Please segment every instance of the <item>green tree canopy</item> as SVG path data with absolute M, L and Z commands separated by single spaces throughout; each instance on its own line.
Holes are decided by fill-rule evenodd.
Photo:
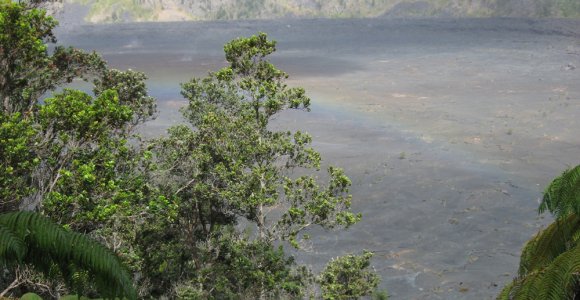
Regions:
M 360 220 L 360 215 L 350 211 L 351 197 L 347 192 L 351 182 L 341 169 L 330 166 L 326 174 L 319 172 L 321 156 L 310 146 L 312 139 L 308 133 L 270 130 L 271 118 L 285 109 L 310 110 L 310 101 L 303 88 L 289 88 L 285 81 L 289 76 L 269 62 L 268 56 L 274 52 L 276 43 L 268 39 L 264 32 L 251 37 L 235 39 L 224 46 L 228 66 L 203 78 L 195 78 L 182 85 L 182 95 L 188 99 L 189 105 L 182 110 L 190 124 L 171 127 L 167 136 L 154 140 L 150 148 L 157 165 L 153 173 L 160 191 L 178 207 L 173 227 L 176 234 L 174 247 L 181 247 L 186 255 L 172 256 L 171 260 L 160 259 L 164 274 L 190 274 L 186 285 L 196 290 L 209 292 L 204 297 L 220 297 L 232 290 L 241 295 L 278 298 L 281 294 L 296 295 L 304 292 L 310 277 L 291 260 L 284 259 L 275 245 L 286 241 L 297 249 L 308 236 L 305 232 L 310 226 L 319 226 L 328 229 L 350 226 Z M 160 275 L 165 282 L 164 287 L 180 279 Z M 246 256 L 250 261 L 232 264 L 228 257 L 244 260 Z M 257 262 L 262 268 L 250 267 Z M 243 282 L 256 282 L 249 286 Z M 240 268 L 254 271 L 243 272 Z M 319 177 L 327 178 L 325 183 Z M 175 250 L 168 253 L 179 253 Z
M 361 297 L 371 295 L 373 291 L 378 285 L 380 281 L 378 275 L 374 272 L 367 269 L 370 267 L 370 261 L 373 255 L 371 252 L 366 251 L 361 255 L 347 255 L 331 260 L 320 274 L 317 279 L 322 289 L 322 299 L 357 299 Z
M 9 227 L 0 227 L 0 256 L 7 262 L 36 266 L 44 272 L 51 265 L 58 276 L 79 294 L 92 291 L 93 285 L 102 296 L 208 298 L 300 298 L 312 295 L 313 276 L 305 266 L 300 266 L 284 249 L 290 245 L 298 249 L 309 239 L 308 228 L 318 226 L 326 229 L 347 228 L 360 220 L 361 216 L 351 211 L 350 180 L 340 168 L 329 166 L 321 172 L 321 155 L 311 147 L 312 138 L 307 132 L 272 131 L 271 120 L 285 109 L 310 110 L 310 100 L 303 89 L 287 87 L 288 75 L 274 66 L 267 57 L 276 51 L 276 44 L 263 33 L 233 40 L 224 47 L 228 67 L 182 84 L 182 94 L 189 102 L 182 112 L 188 123 L 170 128 L 167 135 L 145 142 L 135 133 L 136 128 L 156 115 L 155 98 L 149 97 L 142 72 L 110 70 L 98 55 L 71 48 L 48 46 L 56 41 L 52 31 L 58 23 L 32 2 L 0 1 L 0 213 L 23 209 L 35 209 L 62 226 L 54 225 L 40 215 L 31 213 L 9 213 L 0 218 L 16 218 Z M 48 96 L 48 92 L 76 78 L 94 81 L 93 95 L 68 88 Z M 68 230 L 83 232 L 110 248 L 133 272 L 132 278 L 124 271 L 116 258 L 92 240 Z M 36 261 L 41 251 L 46 251 L 48 262 Z M 0 281 L 10 277 L 13 273 L 1 272 Z M 139 288 L 137 293 L 129 287 L 132 279 Z M 354 264 L 363 272 L 369 264 Z
M 142 202 L 149 202 L 149 192 L 143 180 L 140 141 L 135 135 L 135 127 L 155 116 L 155 100 L 147 94 L 144 74 L 132 71 L 109 70 L 98 54 L 60 46 L 49 47 L 57 41 L 52 32 L 58 22 L 37 7 L 41 1 L 0 1 L 0 213 L 35 208 L 67 228 L 89 233 L 122 255 L 123 260 L 134 265 L 137 260 L 133 241 L 138 222 L 142 222 L 143 214 L 134 217 Z M 52 90 L 77 78 L 95 82 L 94 96 L 78 91 L 66 89 L 41 101 Z M 0 281 L 14 275 L 9 272 L 1 272 Z M 97 279 L 93 284 L 100 285 Z
M 55 43 L 56 39 L 53 33 L 53 29 L 58 23 L 43 10 L 36 8 L 28 2 L 16 2 L 8 0 L 0 0 L 0 63 L 0 98 L 3 112 L 6 116 L 16 112 L 29 113 L 33 111 L 39 97 L 48 91 L 53 89 L 78 77 L 85 78 L 86 75 L 96 75 L 105 70 L 105 63 L 96 53 L 87 53 L 77 49 L 58 46 L 49 54 L 48 43 Z

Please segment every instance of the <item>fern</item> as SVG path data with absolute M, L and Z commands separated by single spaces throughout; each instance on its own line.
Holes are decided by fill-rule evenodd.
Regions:
M 22 240 L 17 237 L 9 228 L 0 224 L 0 265 L 4 264 L 5 266 L 10 261 L 21 261 L 23 258 L 23 254 L 25 251 L 25 246 Z
M 564 218 L 573 213 L 580 216 L 580 165 L 579 165 L 571 169 L 566 170 L 559 177 L 555 178 L 552 182 L 546 189 L 541 203 L 539 207 L 539 214 L 548 211 L 554 215 L 558 219 Z
M 564 253 L 555 260 L 546 270 L 542 277 L 543 287 L 544 294 L 543 292 L 544 299 L 573 299 L 578 286 L 578 275 L 580 271 L 580 247 L 577 246 L 573 249 Z
M 578 242 L 578 234 L 580 231 L 580 219 L 577 215 L 573 214 L 562 220 L 557 220 L 545 229 L 539 233 L 527 243 L 522 252 L 519 270 L 518 272 L 519 276 L 524 276 L 530 272 L 541 269 L 551 264 L 553 260 L 563 253 L 576 246 Z
M 510 296 L 511 292 L 513 288 L 514 283 L 512 282 L 511 282 L 504 287 L 501 292 L 497 298 L 497 300 L 507 300 L 511 299 Z
M 578 288 L 578 275 L 580 271 L 580 247 L 577 246 L 569 251 L 565 252 L 555 259 L 552 263 L 542 270 L 538 270 L 528 274 L 524 277 L 514 280 L 511 288 L 508 294 L 503 291 L 500 295 L 510 295 L 506 299 L 552 299 L 556 300 L 561 299 L 574 299 L 575 292 Z
M 113 253 L 105 247 L 81 234 L 67 231 L 52 222 L 47 218 L 37 213 L 29 212 L 13 212 L 0 215 L 0 262 L 22 264 L 30 264 L 42 272 L 49 273 L 50 269 L 56 266 L 69 286 L 78 291 L 83 288 L 75 283 L 80 270 L 87 271 L 101 295 L 107 298 L 124 297 L 131 299 L 136 299 L 136 293 L 134 289 L 128 272 Z
M 556 220 L 544 230 L 540 232 L 525 245 L 522 254 L 517 278 L 503 289 L 497 299 L 574 299 L 579 290 L 580 268 L 580 166 L 564 171 L 561 175 L 554 179 L 546 189 L 541 203 L 539 207 L 539 214 L 548 211 L 553 214 Z
M 522 300 L 526 300 L 538 299 L 546 300 L 541 298 L 535 298 L 540 294 L 541 286 L 541 282 L 538 276 L 539 272 L 535 271 L 537 272 L 530 273 L 525 277 L 518 279 L 514 280 L 509 296 L 509 299 Z

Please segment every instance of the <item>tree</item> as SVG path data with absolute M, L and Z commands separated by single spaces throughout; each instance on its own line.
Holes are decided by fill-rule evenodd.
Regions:
M 97 54 L 84 52 L 74 48 L 55 47 L 52 54 L 48 53 L 48 43 L 55 43 L 56 39 L 53 33 L 53 29 L 58 23 L 43 10 L 36 8 L 35 1 L 29 2 L 16 2 L 8 0 L 0 0 L 0 68 L 0 98 L 2 111 L 6 116 L 18 112 L 24 115 L 33 111 L 40 96 L 62 84 L 70 82 L 75 78 L 90 75 L 96 75 L 105 70 L 105 63 Z
M 252 287 L 242 285 L 253 275 L 235 271 L 239 264 L 231 265 L 227 257 L 239 258 L 250 249 L 263 249 L 257 252 L 252 250 L 251 260 L 259 261 L 263 272 L 280 273 L 269 269 L 264 257 L 280 256 L 275 244 L 286 241 L 297 249 L 309 236 L 303 232 L 313 224 L 329 229 L 349 226 L 359 221 L 360 215 L 350 212 L 351 196 L 347 193 L 351 182 L 341 169 L 329 166 L 327 175 L 328 182 L 322 186 L 317 178 L 321 157 L 310 145 L 312 137 L 304 132 L 272 131 L 269 126 L 271 119 L 282 110 L 289 109 L 309 110 L 310 101 L 302 88 L 289 88 L 283 81 L 289 76 L 269 62 L 266 57 L 275 51 L 276 42 L 268 40 L 266 34 L 262 33 L 251 37 L 235 39 L 224 46 L 228 66 L 201 79 L 195 78 L 182 85 L 182 93 L 190 102 L 183 112 L 191 126 L 182 125 L 171 128 L 167 136 L 154 141 L 150 148 L 158 164 L 156 174 L 159 190 L 178 207 L 174 228 L 175 236 L 163 238 L 178 239 L 177 247 L 181 247 L 186 255 L 174 256 L 174 262 L 161 259 L 162 263 L 174 267 L 173 271 L 163 271 L 193 279 L 199 290 L 211 291 L 209 297 L 219 297 L 219 287 L 260 298 L 303 290 L 307 279 L 295 281 L 292 276 L 274 280 L 280 284 L 270 285 L 271 280 L 261 275 L 253 277 L 255 283 Z M 285 263 L 274 265 L 286 268 L 285 274 L 294 274 L 298 267 Z M 166 276 L 160 290 L 179 279 Z M 239 274 L 249 278 L 233 278 L 228 274 Z M 231 231 L 247 231 L 246 236 Z M 201 272 L 211 268 L 212 273 Z M 229 244 L 237 246 L 223 248 Z
M 121 255 L 122 259 L 136 273 L 141 271 L 143 256 L 136 247 L 141 225 L 154 214 L 171 212 L 168 201 L 159 195 L 151 185 L 146 171 L 150 156 L 141 145 L 142 141 L 134 132 L 137 126 L 155 116 L 155 99 L 148 97 L 144 83 L 145 77 L 141 72 L 109 70 L 104 72 L 103 77 L 96 80 L 94 97 L 83 92 L 67 89 L 48 98 L 39 107 L 36 118 L 41 143 L 37 143 L 35 149 L 41 163 L 36 169 L 33 177 L 37 182 L 35 196 L 42 212 L 57 222 L 77 231 L 87 233 Z
M 328 229 L 348 227 L 360 220 L 360 215 L 350 211 L 351 197 L 347 192 L 351 182 L 341 169 L 329 166 L 326 173 L 320 172 L 321 156 L 310 146 L 312 138 L 307 133 L 271 130 L 270 121 L 284 109 L 309 110 L 310 101 L 302 88 L 289 88 L 284 82 L 288 76 L 269 62 L 266 57 L 274 52 L 276 43 L 267 39 L 266 34 L 233 40 L 224 47 L 229 66 L 202 79 L 194 79 L 182 85 L 182 93 L 190 102 L 183 112 L 189 124 L 172 127 L 166 136 L 144 143 L 135 132 L 134 128 L 156 116 L 155 99 L 147 94 L 144 74 L 132 71 L 109 70 L 99 56 L 71 48 L 56 47 L 50 55 L 47 44 L 55 42 L 52 30 L 57 22 L 35 7 L 36 1 L 18 3 L 0 0 L 0 99 L 2 103 L 0 118 L 0 213 L 24 208 L 37 210 L 65 228 L 85 233 L 111 248 L 132 271 L 141 297 L 238 298 L 297 298 L 305 296 L 314 278 L 307 268 L 299 265 L 283 250 L 290 245 L 298 249 L 308 238 L 307 229 L 313 225 Z M 93 79 L 94 95 L 68 88 L 39 102 L 41 95 L 75 78 Z M 57 270 L 65 280 L 80 266 L 70 264 Z M 18 239 L 12 239 L 3 251 L 12 254 Z M 72 278 L 83 279 L 88 272 L 78 270 Z M 35 251 L 53 245 L 39 243 Z M 53 265 L 63 266 L 57 255 Z M 15 274 L 2 272 L 4 278 Z
M 0 152 L 1 156 L 0 161 L 0 212 L 12 211 L 17 210 L 22 200 L 33 193 L 31 174 L 38 164 L 38 161 L 32 149 L 37 132 L 30 120 L 23 119 L 20 113 L 16 113 L 11 115 L 0 114 Z
M 89 280 L 95 283 L 101 295 L 108 298 L 123 297 L 130 299 L 136 299 L 136 294 L 131 281 L 131 277 L 114 254 L 98 243 L 80 234 L 65 230 L 40 214 L 31 212 L 14 212 L 0 214 L 0 265 L 11 267 L 19 265 L 29 264 L 46 274 L 59 275 L 63 277 L 68 285 L 80 295 L 83 291 L 83 287 L 76 278 L 85 271 Z M 5 290 L 0 296 L 4 296 Z
M 195 79 L 183 85 L 183 95 L 191 102 L 183 113 L 196 130 L 193 134 L 200 149 L 198 163 L 202 167 L 213 167 L 206 172 L 200 172 L 201 176 L 211 176 L 208 180 L 202 177 L 191 184 L 205 185 L 217 183 L 222 186 L 221 195 L 210 195 L 231 208 L 232 212 L 255 223 L 259 238 L 273 240 L 288 240 L 296 246 L 299 232 L 312 225 L 320 225 L 327 228 L 332 228 L 340 225 L 349 226 L 357 222 L 360 216 L 349 212 L 351 197 L 347 194 L 350 181 L 339 168 L 328 168 L 329 184 L 325 187 L 319 187 L 313 174 L 292 178 L 290 174 L 294 168 L 317 170 L 320 165 L 320 155 L 310 147 L 311 136 L 301 132 L 272 132 L 268 127 L 270 119 L 284 109 L 298 109 L 309 110 L 310 102 L 303 88 L 288 88 L 284 82 L 288 76 L 264 58 L 275 51 L 275 42 L 268 40 L 265 32 L 255 36 L 233 40 L 224 47 L 226 58 L 231 65 L 201 80 Z M 267 216 L 269 209 L 286 204 L 285 210 L 275 222 L 268 223 Z
M 16 186 L 26 187 L 19 190 L 17 197 L 0 195 L 0 211 L 14 210 L 23 205 L 30 208 L 38 207 L 49 194 L 58 192 L 61 181 L 74 165 L 90 168 L 90 163 L 104 162 L 104 158 L 97 159 L 94 155 L 108 156 L 108 164 L 117 171 L 128 168 L 126 162 L 133 162 L 129 155 L 134 149 L 128 146 L 128 141 L 133 138 L 135 127 L 155 117 L 156 110 L 155 99 L 149 96 L 144 83 L 146 76 L 140 72 L 108 70 L 105 63 L 96 53 L 86 53 L 78 49 L 56 46 L 50 55 L 48 44 L 57 42 L 52 30 L 58 23 L 43 10 L 36 7 L 40 1 L 17 2 L 0 0 L 0 96 L 2 108 L 2 121 L 5 131 L 0 132 L 8 143 L 0 147 L 10 156 L 1 162 L 4 172 L 0 172 L 0 187 L 4 190 L 15 190 Z M 94 100 L 84 93 L 69 90 L 55 96 L 49 105 L 39 104 L 40 97 L 55 88 L 76 78 L 88 79 L 95 78 Z M 93 124 L 80 124 L 81 121 L 100 122 L 98 132 L 74 132 L 86 129 Z M 125 112 L 124 119 L 109 121 L 100 119 L 120 117 L 110 115 L 115 110 Z M 120 152 L 116 149 L 128 149 L 123 157 L 112 157 L 111 153 Z M 96 105 L 105 98 L 114 98 L 105 105 Z M 82 191 L 69 196 L 77 197 Z M 116 95 L 111 95 L 110 90 L 114 90 Z M 120 161 L 124 163 L 125 167 L 119 166 Z
M 134 133 L 135 127 L 155 116 L 155 100 L 147 94 L 144 74 L 132 71 L 108 70 L 104 61 L 95 53 L 86 53 L 78 49 L 56 46 L 50 52 L 48 45 L 57 42 L 52 31 L 58 23 L 37 5 L 40 1 L 25 1 L 19 2 L 0 0 L 0 213 L 22 209 L 36 209 L 68 228 L 86 233 L 110 246 L 136 269 L 140 261 L 133 243 L 139 223 L 146 217 L 145 204 L 158 200 L 147 187 L 141 168 L 145 163 L 139 138 Z M 40 102 L 42 95 L 76 78 L 95 79 L 94 97 L 76 90 L 66 90 Z M 9 277 L 15 274 L 2 272 L 0 276 Z
M 380 280 L 378 275 L 375 272 L 367 270 L 370 265 L 370 261 L 373 255 L 371 252 L 366 251 L 361 255 L 348 255 L 336 258 L 330 261 L 318 277 L 317 280 L 322 289 L 322 299 L 357 299 L 361 297 L 371 295 L 373 291 L 378 285 Z
M 202 248 L 202 267 L 196 270 L 196 276 L 188 280 L 179 283 L 175 288 L 176 298 L 185 299 L 253 299 L 266 298 L 271 299 L 304 298 L 304 287 L 310 283 L 311 278 L 309 270 L 304 267 L 297 267 L 293 258 L 286 255 L 281 246 L 275 247 L 268 243 L 260 240 L 255 240 L 239 235 L 233 227 L 229 228 L 208 242 L 207 248 Z
M 541 231 L 526 244 L 522 252 L 518 276 L 502 290 L 499 299 L 575 299 L 580 293 L 579 277 L 580 265 L 580 165 L 563 172 L 560 176 L 554 179 L 546 189 L 538 211 L 541 213 L 548 211 L 555 217 L 555 221 L 545 229 Z
M 51 54 L 48 53 L 48 44 L 57 42 L 52 31 L 57 24 L 56 20 L 46 15 L 46 11 L 36 8 L 37 1 L 19 2 L 0 0 L 0 97 L 2 129 L 3 144 L 0 148 L 6 155 L 2 162 L 0 185 L 3 191 L 16 190 L 17 196 L 0 195 L 0 212 L 15 210 L 25 199 L 33 205 L 38 205 L 38 197 L 31 196 L 38 191 L 35 186 L 38 180 L 34 178 L 36 168 L 42 165 L 34 145 L 39 142 L 34 119 L 38 109 L 38 100 L 44 94 L 62 84 L 69 82 L 78 77 L 84 78 L 102 73 L 105 69 L 105 62 L 95 53 L 89 54 L 73 48 L 55 47 Z

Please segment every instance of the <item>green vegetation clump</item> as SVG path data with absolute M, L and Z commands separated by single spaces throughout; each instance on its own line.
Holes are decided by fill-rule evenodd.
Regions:
M 561 1 L 557 1 L 557 7 L 559 11 L 558 15 L 562 17 L 573 18 L 579 18 L 580 16 L 580 3 L 579 1 L 571 0 L 559 0 Z
M 370 252 L 365 251 L 362 255 L 358 256 L 354 255 L 348 255 L 334 259 L 329 262 L 318 278 L 318 282 L 320 283 L 323 293 L 322 292 L 323 299 L 354 299 L 372 294 L 372 291 L 378 286 L 379 278 L 373 271 L 360 271 L 367 269 L 370 265 L 370 260 L 373 254 Z
M 208 1 L 180 1 L 172 0 L 150 1 L 138 1 L 124 0 L 120 1 L 100 0 L 89 2 L 85 0 L 75 0 L 76 2 L 91 6 L 87 21 L 95 22 L 160 21 L 205 20 L 270 19 L 292 17 L 313 18 L 363 18 L 384 16 L 413 17 L 454 16 L 459 17 L 560 17 L 575 18 L 580 17 L 580 2 L 573 0 L 439 0 L 434 1 L 418 0 L 307 0 L 286 0 L 282 1 L 266 0 L 250 0 L 236 1 L 232 0 Z
M 203 78 L 194 78 L 182 85 L 182 94 L 190 104 L 181 111 L 188 123 L 170 128 L 167 135 L 144 141 L 135 129 L 156 116 L 156 100 L 147 94 L 144 73 L 110 69 L 98 54 L 62 47 L 48 48 L 56 41 L 52 31 L 57 22 L 38 7 L 38 1 L 17 3 L 9 0 L 0 1 L 0 171 L 0 286 L 4 287 L 0 295 L 17 297 L 32 291 L 47 299 L 67 294 L 92 297 L 224 299 L 237 298 L 268 299 L 318 297 L 315 276 L 306 266 L 299 265 L 285 249 L 290 246 L 299 249 L 310 237 L 306 230 L 315 226 L 330 230 L 347 228 L 360 221 L 361 215 L 351 211 L 350 180 L 341 168 L 328 166 L 325 173 L 320 171 L 321 155 L 311 147 L 312 137 L 304 132 L 272 131 L 268 123 L 281 111 L 291 109 L 310 111 L 310 101 L 303 89 L 286 86 L 288 75 L 269 62 L 268 56 L 276 50 L 276 44 L 263 33 L 229 42 L 224 48 L 228 66 Z M 347 267 L 351 278 L 372 278 L 373 288 L 378 282 L 378 276 L 369 270 L 370 254 L 365 254 L 364 262 Z M 66 88 L 41 101 L 42 96 L 77 78 L 93 81 L 93 94 Z M 333 282 L 333 288 L 346 283 L 345 291 L 356 290 L 356 297 L 372 294 L 364 282 Z M 324 273 L 343 272 L 345 268 L 335 268 Z
M 20 300 L 42 300 L 42 297 L 34 293 L 26 293 L 20 297 Z
M 47 46 L 57 42 L 52 32 L 57 22 L 38 7 L 39 1 L 23 2 L 0 0 L 0 204 L 0 287 L 0 297 L 44 297 L 48 298 L 67 294 L 94 297 L 221 299 L 226 298 L 276 299 L 297 298 L 349 299 L 370 296 L 383 299 L 387 294 L 375 291 L 380 279 L 370 266 L 372 252 L 334 258 L 319 275 L 299 263 L 285 250 L 290 247 L 300 250 L 311 237 L 308 228 L 345 229 L 359 222 L 361 215 L 351 210 L 350 180 L 342 169 L 331 165 L 321 172 L 321 156 L 312 146 L 312 138 L 307 132 L 271 130 L 270 121 L 286 109 L 310 111 L 310 101 L 304 89 L 286 85 L 287 75 L 268 60 L 277 45 L 264 33 L 232 40 L 223 47 L 228 66 L 182 84 L 182 94 L 189 104 L 181 110 L 187 123 L 170 128 L 165 136 L 143 141 L 135 129 L 156 116 L 156 100 L 147 94 L 146 76 L 139 72 L 110 69 L 98 54 L 71 48 Z M 539 212 L 552 212 L 556 221 L 531 240 L 523 250 L 518 277 L 501 292 L 500 299 L 574 299 L 580 289 L 577 278 L 580 271 L 580 165 L 556 178 L 546 190 Z M 93 94 L 67 88 L 41 101 L 43 96 L 76 79 L 92 80 Z M 578 10 L 576 3 L 563 0 L 548 9 Z
M 539 208 L 540 213 L 548 211 L 554 216 L 555 220 L 551 225 L 541 231 L 526 244 L 522 252 L 518 276 L 503 289 L 498 299 L 574 299 L 578 297 L 580 288 L 578 277 L 580 270 L 580 165 L 565 171 L 562 175 L 554 179 L 547 188 Z
M 110 23 L 119 22 L 128 19 L 136 21 L 155 21 L 155 12 L 162 8 L 155 2 L 151 2 L 154 6 L 145 6 L 140 1 L 128 0 L 101 0 L 90 2 L 83 1 L 82 2 L 91 6 L 88 18 L 94 22 L 101 23 Z
M 118 258 L 101 244 L 83 235 L 65 230 L 38 213 L 20 211 L 0 214 L 0 265 L 11 267 L 29 264 L 46 274 L 62 277 L 71 289 L 82 292 L 87 280 L 94 282 L 99 293 L 106 297 L 126 297 L 130 299 L 136 299 L 136 293 L 133 287 L 129 273 L 121 264 Z M 39 299 L 39 295 L 28 294 L 23 298 L 32 299 Z M 79 279 L 79 275 L 87 271 L 87 278 Z

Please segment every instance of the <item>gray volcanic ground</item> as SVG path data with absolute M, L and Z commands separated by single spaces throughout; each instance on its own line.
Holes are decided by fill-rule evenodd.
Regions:
M 151 93 L 160 100 L 161 117 L 144 129 L 150 135 L 160 134 L 167 126 L 180 122 L 178 108 L 186 103 L 179 95 L 179 83 L 225 65 L 222 49 L 224 43 L 233 38 L 265 31 L 280 43 L 272 61 L 291 75 L 290 85 L 306 87 L 314 103 L 313 112 L 286 112 L 276 120 L 275 127 L 306 130 L 314 136 L 314 144 L 322 153 L 326 163 L 344 167 L 353 180 L 354 209 L 363 213 L 363 221 L 347 231 L 333 232 L 313 230 L 314 240 L 306 252 L 297 253 L 298 260 L 319 269 L 328 258 L 364 248 L 375 251 L 374 266 L 383 277 L 381 287 L 387 289 L 393 299 L 491 299 L 516 275 L 521 246 L 551 219 L 537 216 L 538 200 L 545 186 L 564 169 L 579 164 L 580 68 L 580 22 L 557 20 L 495 19 L 370 19 L 366 20 L 302 20 L 109 25 L 66 27 L 60 29 L 60 43 L 100 51 L 113 67 L 135 69 L 149 73 Z

